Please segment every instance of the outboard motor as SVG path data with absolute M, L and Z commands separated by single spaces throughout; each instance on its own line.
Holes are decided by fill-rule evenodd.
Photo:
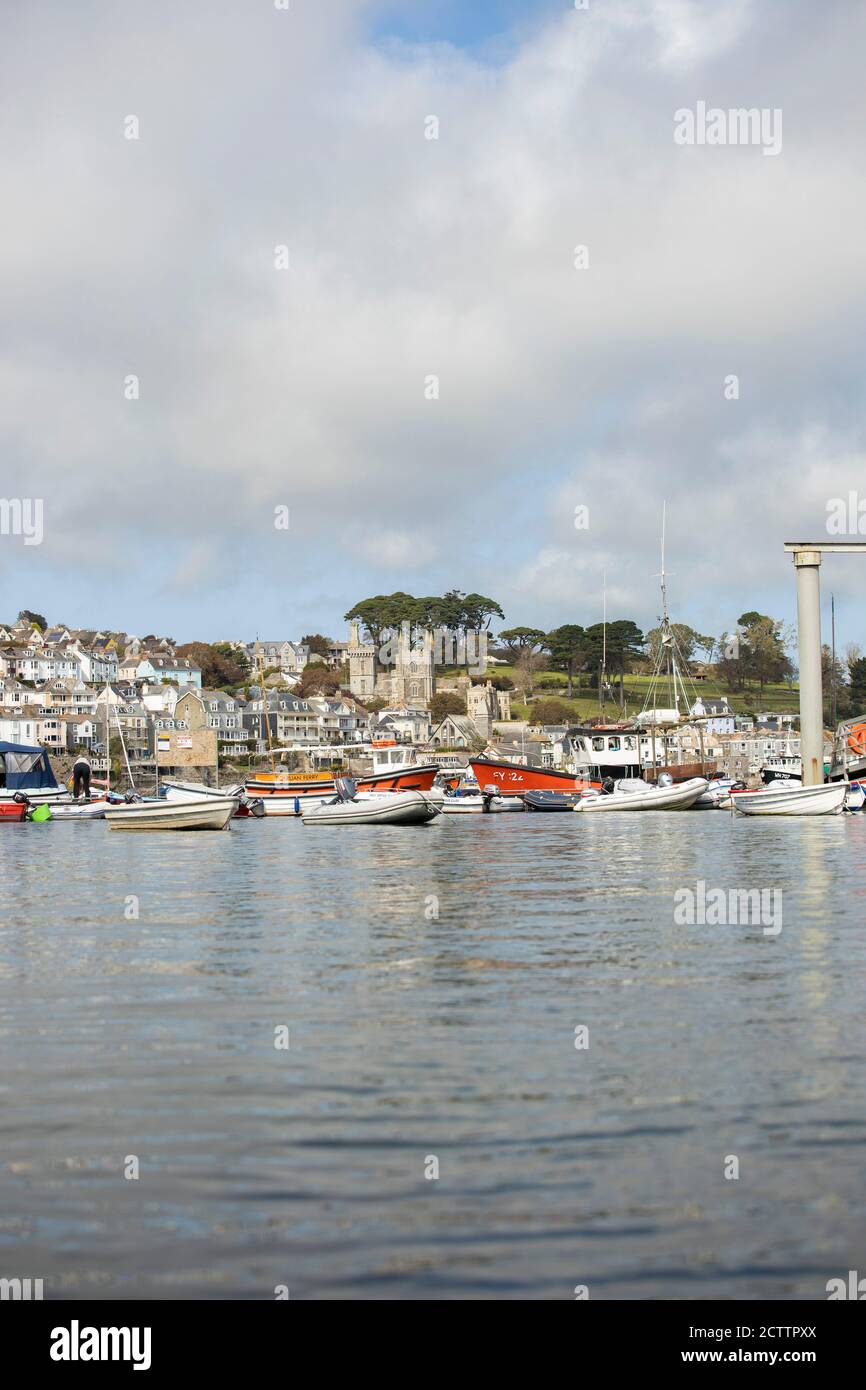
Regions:
M 30 805 L 30 798 L 24 793 L 19 791 L 14 794 L 12 800 L 19 805 Z
M 485 813 L 490 812 L 491 804 L 492 799 L 500 794 L 499 788 L 492 784 L 487 784 L 482 789 L 482 808 Z
M 357 787 L 354 779 L 343 777 L 335 778 L 335 788 L 338 800 L 342 802 L 347 802 L 352 801 L 356 798 L 357 792 Z
M 664 788 L 669 788 L 673 786 L 673 779 L 671 774 L 667 772 L 663 772 L 658 776 L 657 785 L 659 789 Z

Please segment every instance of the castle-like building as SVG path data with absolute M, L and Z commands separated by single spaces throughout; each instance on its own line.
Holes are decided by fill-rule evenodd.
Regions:
M 382 649 L 370 641 L 361 641 L 359 623 L 353 620 L 350 626 L 350 640 L 345 654 L 349 665 L 349 690 L 360 700 L 372 696 L 383 699 L 389 707 L 428 708 L 435 689 L 434 674 L 434 634 L 426 629 L 414 643 L 406 624 Z

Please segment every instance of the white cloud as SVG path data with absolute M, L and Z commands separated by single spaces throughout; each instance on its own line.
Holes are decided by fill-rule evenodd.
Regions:
M 406 571 L 428 592 L 456 585 L 512 594 L 516 622 L 524 579 L 549 606 L 548 623 L 574 617 L 572 580 L 588 584 L 607 559 L 622 571 L 623 601 L 653 607 L 644 576 L 653 574 L 661 496 L 667 496 L 692 585 L 712 610 L 720 579 L 700 548 L 704 531 L 733 526 L 744 562 L 724 580 L 789 595 L 780 531 L 819 504 L 791 485 L 790 440 L 818 440 L 807 465 L 826 488 L 861 454 L 864 167 L 864 92 L 859 70 L 866 14 L 849 6 L 785 0 L 719 6 L 664 0 L 557 13 L 495 68 L 447 46 L 372 45 L 363 27 L 376 5 L 297 3 L 288 14 L 234 5 L 59 3 L 19 12 L 7 35 L 0 113 L 6 129 L 0 276 L 6 323 L 0 341 L 5 493 L 25 492 L 35 475 L 53 522 L 40 559 L 63 566 L 77 527 L 108 515 L 126 566 L 114 589 L 118 604 L 137 594 L 153 560 L 152 498 L 160 495 L 159 534 L 174 556 L 244 554 L 282 591 L 312 574 L 336 535 L 355 538 L 329 557 L 349 602 Z M 697 101 L 784 107 L 784 152 L 772 161 L 753 148 L 676 148 L 672 112 Z M 577 564 L 568 531 L 574 501 L 591 502 L 594 520 Z M 275 551 L 268 521 L 277 502 L 292 507 L 292 542 Z M 217 564 L 190 614 L 209 615 L 221 571 Z M 132 111 L 141 119 L 141 140 L 123 140 L 122 118 Z M 741 375 L 740 401 L 722 399 L 726 373 Z M 141 400 L 123 400 L 123 376 L 140 375 Z M 274 246 L 289 244 L 291 270 L 274 270 Z M 590 246 L 590 269 L 572 268 L 575 244 Z M 440 140 L 424 140 L 424 119 L 439 115 Z M 423 381 L 438 374 L 440 399 L 424 400 Z

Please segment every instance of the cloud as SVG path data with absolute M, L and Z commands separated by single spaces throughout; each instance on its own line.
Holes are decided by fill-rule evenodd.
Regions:
M 49 609 L 66 603 L 65 569 L 79 533 L 96 534 L 120 560 L 111 587 L 76 588 L 88 620 L 214 636 L 249 626 L 336 629 L 341 611 L 383 582 L 430 593 L 457 585 L 507 597 L 509 621 L 584 621 L 603 566 L 639 621 L 654 621 L 660 501 L 667 498 L 681 597 L 699 627 L 727 607 L 793 605 L 784 529 L 823 526 L 824 489 L 836 496 L 861 459 L 864 172 L 864 94 L 859 69 L 866 15 L 850 5 L 784 0 L 714 6 L 677 0 L 544 11 L 496 63 L 451 44 L 389 43 L 373 30 L 381 5 L 297 1 L 288 12 L 227 3 L 57 4 L 17 12 L 6 37 L 0 100 L 6 150 L 0 242 L 2 445 L 5 495 L 41 495 L 51 522 L 32 582 Z M 784 152 L 772 160 L 753 147 L 676 147 L 672 113 L 698 101 L 784 108 Z M 206 580 L 165 598 L 155 585 L 196 556 L 209 557 Z M 589 503 L 593 521 L 577 555 L 571 519 L 575 502 Z M 276 504 L 291 507 L 291 536 L 273 536 Z M 123 139 L 126 115 L 140 118 L 140 140 Z M 140 376 L 140 399 L 123 398 L 128 373 Z M 722 395 L 727 374 L 740 376 L 739 400 Z M 589 246 L 589 269 L 574 269 L 575 245 Z M 289 247 L 289 270 L 275 268 L 275 247 Z M 439 139 L 424 138 L 428 115 L 439 117 Z M 424 393 L 430 375 L 439 377 L 438 399 Z M 736 564 L 719 560 L 733 538 Z

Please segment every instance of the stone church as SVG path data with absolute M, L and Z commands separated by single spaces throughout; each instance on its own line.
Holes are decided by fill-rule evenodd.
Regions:
M 387 702 L 388 707 L 405 708 L 427 708 L 434 692 L 434 645 L 432 632 L 426 630 L 413 643 L 407 625 L 380 649 L 374 642 L 361 640 L 359 622 L 353 621 L 350 626 L 350 639 L 345 655 L 349 665 L 349 690 L 363 703 L 365 697 L 374 696 Z

